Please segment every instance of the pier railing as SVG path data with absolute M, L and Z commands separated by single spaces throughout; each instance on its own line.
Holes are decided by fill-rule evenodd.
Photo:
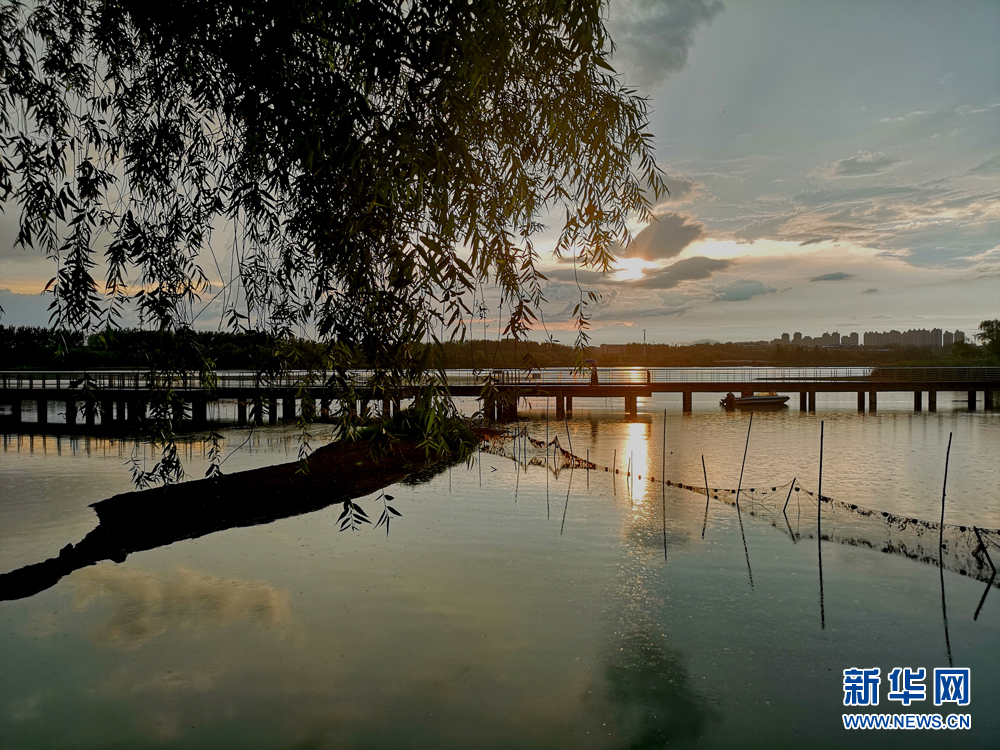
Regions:
M 1000 367 L 865 367 L 787 368 L 751 367 L 707 368 L 597 368 L 597 384 L 605 385 L 707 384 L 772 383 L 835 383 L 856 382 L 860 385 L 889 385 L 895 383 L 934 383 L 940 385 L 951 383 L 1000 383 Z M 244 371 L 222 371 L 217 373 L 213 381 L 205 380 L 196 372 L 168 375 L 142 370 L 94 371 L 0 371 L 0 389 L 25 391 L 42 390 L 78 390 L 86 384 L 97 389 L 122 391 L 169 387 L 186 391 L 209 390 L 294 389 L 305 379 L 311 377 L 314 385 L 321 386 L 326 382 L 325 374 L 302 371 L 287 371 L 270 376 Z M 446 371 L 447 386 L 480 386 L 490 382 L 498 386 L 519 386 L 588 385 L 592 383 L 590 370 L 579 371 L 568 368 L 549 368 L 531 371 L 508 369 L 459 369 Z M 373 374 L 359 369 L 349 374 L 356 386 L 363 386 Z

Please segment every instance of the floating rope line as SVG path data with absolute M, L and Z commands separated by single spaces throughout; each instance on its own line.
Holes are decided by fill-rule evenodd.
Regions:
M 775 527 L 791 534 L 793 540 L 816 538 L 815 513 L 804 515 L 805 525 L 799 517 L 802 504 L 814 510 L 817 503 L 823 503 L 823 524 L 822 539 L 906 557 L 937 567 L 939 563 L 939 536 L 943 551 L 941 563 L 945 569 L 983 581 L 990 581 L 995 570 L 988 550 L 991 546 L 1000 549 L 1000 529 L 941 523 L 881 511 L 816 493 L 795 479 L 782 484 L 740 489 L 740 495 L 752 501 L 749 509 L 743 508 L 753 516 L 767 520 Z M 574 454 L 562 447 L 556 435 L 548 442 L 530 437 L 524 427 L 516 432 L 483 438 L 483 452 L 505 457 L 520 463 L 522 467 L 533 466 L 544 467 L 555 475 L 568 468 L 578 468 L 624 476 L 628 480 L 638 480 L 677 488 L 735 506 L 737 489 L 722 487 L 709 488 L 680 480 L 640 474 L 600 464 Z M 524 442 L 515 448 L 515 438 Z M 1000 580 L 994 580 L 994 585 L 1000 589 Z

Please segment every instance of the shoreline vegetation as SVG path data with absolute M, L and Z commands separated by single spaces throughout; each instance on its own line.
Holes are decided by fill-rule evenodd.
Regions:
M 325 359 L 325 344 L 298 338 L 279 339 L 261 332 L 240 333 L 186 330 L 180 332 L 121 329 L 90 335 L 39 327 L 0 327 L 0 369 L 103 369 L 152 367 L 169 361 L 174 369 L 201 369 L 207 360 L 218 369 L 306 369 L 319 366 Z M 800 347 L 731 342 L 680 345 L 629 343 L 612 355 L 596 346 L 582 349 L 583 358 L 594 358 L 604 367 L 866 366 L 974 366 L 1000 362 L 995 345 L 979 346 L 965 342 L 937 349 L 926 347 Z M 445 369 L 575 367 L 582 352 L 560 343 L 470 339 L 463 342 L 444 342 L 435 357 Z M 427 345 L 419 343 L 411 345 L 418 359 Z M 357 357 L 357 367 L 366 367 L 363 356 Z

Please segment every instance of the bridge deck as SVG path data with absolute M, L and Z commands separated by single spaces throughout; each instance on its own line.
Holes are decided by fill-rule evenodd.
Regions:
M 409 384 L 393 392 L 377 391 L 383 412 L 401 399 L 411 397 L 417 388 L 429 386 L 445 389 L 454 396 L 482 397 L 488 384 L 483 410 L 497 418 L 514 418 L 521 397 L 554 397 L 557 418 L 572 408 L 574 398 L 625 398 L 625 413 L 637 413 L 637 399 L 658 392 L 682 393 L 684 411 L 691 411 L 693 393 L 760 392 L 799 393 L 799 409 L 815 411 L 817 392 L 858 392 L 858 410 L 876 411 L 878 392 L 913 391 L 915 410 L 921 411 L 926 390 L 928 409 L 935 410 L 937 391 L 967 391 L 969 408 L 976 409 L 977 392 L 983 391 L 985 408 L 991 408 L 993 392 L 1000 392 L 1000 368 L 994 367 L 738 368 L 599 368 L 595 384 L 590 372 L 565 368 L 534 371 L 512 370 L 449 370 L 445 380 Z M 246 421 L 247 403 L 267 404 L 269 421 L 277 421 L 277 401 L 283 401 L 283 416 L 295 418 L 297 392 L 307 378 L 313 383 L 308 390 L 323 410 L 344 391 L 322 374 L 293 371 L 267 377 L 251 372 L 219 372 L 212 380 L 195 373 L 153 374 L 145 370 L 94 371 L 0 371 L 0 405 L 9 404 L 10 414 L 5 418 L 20 423 L 22 400 L 36 401 L 40 417 L 46 402 L 66 402 L 67 420 L 75 420 L 77 407 L 86 403 L 87 424 L 93 426 L 95 408 L 124 422 L 144 413 L 151 391 L 168 388 L 188 406 L 194 423 L 204 423 L 207 402 L 230 398 L 239 401 L 239 422 Z M 373 373 L 358 370 L 349 374 L 357 393 L 364 393 Z M 178 419 L 189 419 L 187 407 L 178 406 Z M 262 409 L 258 407 L 254 419 L 262 420 Z

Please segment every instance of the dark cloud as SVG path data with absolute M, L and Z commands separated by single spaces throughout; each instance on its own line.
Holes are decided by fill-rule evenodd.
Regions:
M 810 190 L 779 200 L 759 198 L 742 206 L 743 216 L 733 219 L 732 235 L 735 239 L 750 242 L 761 239 L 811 244 L 823 241 L 846 241 L 887 253 L 912 265 L 968 265 L 974 258 L 996 246 L 998 231 L 995 208 L 1000 200 L 1000 190 L 970 189 L 956 180 L 940 180 L 907 186 L 869 186 L 861 188 Z
M 874 294 L 879 292 L 879 288 L 869 288 L 865 290 L 860 294 Z
M 1000 173 L 1000 155 L 998 155 L 968 170 L 968 174 L 981 175 L 992 175 Z
M 859 151 L 855 156 L 818 166 L 809 175 L 827 179 L 849 177 L 856 177 L 880 174 L 890 169 L 902 160 L 885 154 L 881 152 L 871 152 Z
M 853 274 L 841 272 L 834 272 L 810 278 L 810 282 L 840 281 L 848 279 L 853 277 Z
M 638 85 L 647 90 L 655 88 L 664 83 L 670 74 L 678 72 L 684 68 L 698 27 L 711 21 L 724 7 L 721 0 L 616 0 L 609 11 L 608 28 L 617 47 L 613 62 L 627 74 L 627 83 Z
M 658 216 L 658 221 L 653 221 L 636 236 L 632 245 L 622 253 L 622 257 L 654 261 L 676 257 L 691 243 L 705 236 L 704 225 L 692 219 L 689 215 L 677 213 L 665 213 Z
M 665 197 L 666 204 L 673 203 L 683 202 L 691 198 L 699 197 L 704 186 L 699 181 L 675 174 L 669 174 L 663 179 L 669 191 L 669 195 Z
M 683 315 L 691 309 L 692 305 L 687 304 L 637 309 L 629 309 L 625 310 L 605 307 L 596 312 L 592 316 L 592 320 L 608 321 L 613 320 L 622 320 L 633 321 L 639 319 L 678 316 Z
M 678 261 L 663 269 L 644 272 L 643 278 L 633 282 L 624 282 L 627 286 L 650 289 L 670 289 L 675 287 L 683 281 L 704 279 L 730 266 L 733 262 L 726 260 L 713 259 L 705 257 L 697 256 Z
M 571 267 L 569 268 L 558 268 L 545 271 L 544 275 L 548 280 L 574 283 L 578 281 L 583 286 L 587 288 L 597 285 L 605 285 L 612 281 L 611 276 L 605 276 L 599 272 L 579 267 L 575 269 Z
M 768 287 L 758 280 L 741 279 L 716 288 L 716 295 L 713 301 L 737 302 L 746 301 L 756 296 L 774 293 L 776 289 Z

